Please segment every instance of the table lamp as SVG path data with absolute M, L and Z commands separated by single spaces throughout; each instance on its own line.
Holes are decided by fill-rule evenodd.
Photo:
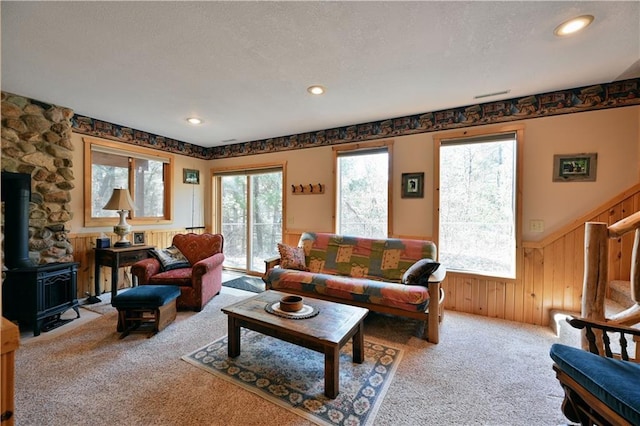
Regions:
M 131 242 L 127 239 L 127 235 L 131 232 L 131 226 L 127 223 L 126 218 L 128 212 L 135 209 L 134 204 L 127 189 L 120 188 L 116 188 L 107 204 L 102 208 L 105 210 L 117 210 L 120 217 L 120 220 L 118 224 L 114 226 L 114 233 L 120 237 L 119 241 L 114 244 L 114 247 L 126 247 L 131 246 Z

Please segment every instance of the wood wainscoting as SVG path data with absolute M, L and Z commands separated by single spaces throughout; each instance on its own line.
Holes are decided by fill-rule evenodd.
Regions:
M 94 272 L 96 239 L 105 235 L 102 233 L 86 233 L 81 234 L 70 234 L 69 237 L 74 250 L 74 261 L 81 263 L 79 265 L 77 279 L 77 290 L 79 299 L 87 297 L 87 295 L 93 295 L 94 289 Z M 146 245 L 154 246 L 158 248 L 165 248 L 170 246 L 174 235 L 189 232 L 200 234 L 206 232 L 204 229 L 187 230 L 183 229 L 159 230 L 151 230 L 139 231 L 144 233 L 144 241 Z M 111 291 L 111 277 L 110 268 L 104 266 L 100 274 L 101 278 L 100 287 L 102 293 Z M 131 287 L 132 279 L 130 272 L 130 267 L 120 268 L 119 275 L 119 280 L 118 288 L 124 288 Z M 112 233 L 106 233 L 107 238 L 108 236 L 113 241 L 117 241 L 117 236 Z

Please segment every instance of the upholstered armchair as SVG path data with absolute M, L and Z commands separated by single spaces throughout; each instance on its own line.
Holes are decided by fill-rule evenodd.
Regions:
M 165 268 L 157 257 L 152 257 L 139 261 L 131 267 L 131 273 L 138 279 L 138 285 L 176 285 L 180 287 L 181 294 L 177 300 L 177 308 L 199 311 L 216 295 L 220 292 L 222 285 L 222 264 L 224 260 L 223 247 L 224 240 L 222 234 L 178 234 L 173 237 L 172 245 L 178 249 L 188 262 L 171 269 Z

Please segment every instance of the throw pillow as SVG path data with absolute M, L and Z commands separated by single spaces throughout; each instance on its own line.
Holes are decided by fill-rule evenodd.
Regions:
M 150 250 L 150 252 L 154 257 L 158 259 L 162 267 L 163 271 L 167 271 L 175 269 L 186 268 L 190 267 L 191 265 L 184 255 L 180 251 L 177 247 L 173 246 L 163 249 L 159 249 L 155 248 Z
M 278 249 L 281 257 L 280 266 L 286 269 L 293 269 L 297 270 L 308 271 L 308 268 L 306 266 L 304 249 L 301 247 L 294 247 L 279 243 L 278 244 Z
M 424 258 L 414 263 L 404 274 L 402 280 L 402 284 L 426 285 L 428 284 L 428 280 L 431 274 L 437 270 L 440 264 L 432 259 Z

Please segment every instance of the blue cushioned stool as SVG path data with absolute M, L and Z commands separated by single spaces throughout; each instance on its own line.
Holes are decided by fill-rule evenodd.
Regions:
M 142 285 L 130 289 L 115 296 L 111 303 L 118 311 L 118 318 L 117 331 L 122 333 L 119 338 L 123 338 L 133 331 L 147 331 L 151 330 L 150 337 L 163 329 L 176 318 L 176 300 L 181 293 L 178 286 L 162 285 Z M 150 326 L 141 328 L 142 325 Z

